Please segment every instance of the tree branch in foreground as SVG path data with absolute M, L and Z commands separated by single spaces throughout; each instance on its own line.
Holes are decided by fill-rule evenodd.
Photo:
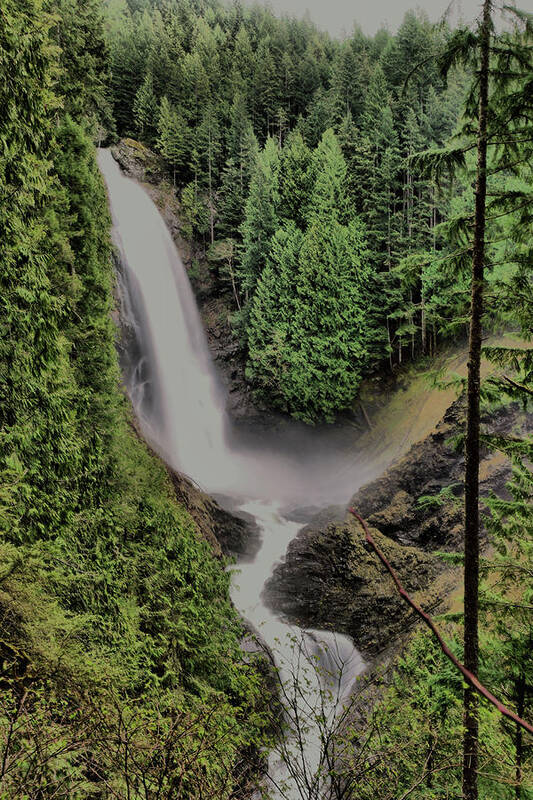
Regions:
M 370 533 L 364 519 L 350 506 L 349 511 L 359 522 L 364 530 L 366 542 L 370 545 L 390 574 L 400 595 L 423 620 L 435 636 L 443 652 L 446 656 L 462 674 L 468 684 L 484 697 L 502 714 L 533 735 L 533 726 L 521 718 L 509 709 L 496 698 L 453 654 L 445 643 L 432 619 L 410 596 L 403 587 L 389 562 L 385 556 L 379 549 Z

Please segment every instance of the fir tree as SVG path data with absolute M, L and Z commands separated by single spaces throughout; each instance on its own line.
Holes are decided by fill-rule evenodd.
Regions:
M 196 146 L 200 159 L 200 178 L 207 192 L 207 203 L 209 214 L 209 228 L 211 245 L 214 241 L 215 211 L 215 187 L 218 182 L 221 148 L 222 143 L 220 126 L 216 106 L 208 101 L 203 111 L 201 121 L 196 131 Z
M 333 421 L 337 412 L 349 406 L 356 394 L 368 356 L 365 320 L 366 297 L 368 289 L 368 270 L 364 262 L 364 239 L 361 226 L 355 220 L 345 227 L 335 220 L 326 226 L 320 214 L 316 214 L 306 232 L 299 258 L 299 268 L 296 280 L 296 297 L 289 374 L 284 382 L 284 393 L 290 413 L 308 422 L 320 420 Z
M 293 318 L 297 299 L 294 288 L 299 271 L 298 261 L 303 241 L 303 236 L 291 220 L 278 230 L 272 240 L 268 262 L 259 280 L 251 307 L 248 328 L 248 350 L 247 377 L 258 390 L 259 395 L 281 411 L 291 411 L 287 395 L 292 377 Z
M 305 227 L 308 216 L 308 207 L 309 197 L 312 186 L 310 171 L 311 157 L 311 152 L 306 145 L 300 132 L 295 132 L 290 134 L 281 152 L 279 180 L 279 216 L 284 219 L 294 221 L 302 231 Z
M 490 193 L 491 174 L 496 176 L 512 163 L 515 170 L 528 161 L 529 149 L 522 150 L 531 122 L 531 82 L 529 42 L 532 32 L 530 20 L 524 16 L 526 41 L 506 34 L 500 42 L 494 35 L 492 2 L 484 0 L 482 17 L 475 32 L 463 28 L 456 32 L 447 47 L 441 62 L 446 73 L 457 62 L 475 65 L 478 75 L 468 96 L 462 141 L 455 147 L 423 155 L 420 160 L 432 167 L 438 178 L 448 169 L 453 173 L 467 166 L 465 154 L 474 149 L 476 153 L 474 209 L 451 221 L 450 229 L 454 236 L 455 251 L 451 254 L 458 271 L 463 270 L 471 253 L 471 288 L 466 437 L 465 442 L 465 526 L 464 571 L 465 596 L 464 631 L 465 666 L 476 675 L 479 664 L 479 567 L 480 545 L 479 478 L 481 425 L 480 420 L 480 370 L 483 322 L 485 309 L 485 283 L 489 270 L 486 264 L 488 249 L 487 225 L 507 215 L 515 223 L 517 234 L 524 220 L 522 213 L 524 194 L 517 191 Z M 465 728 L 463 748 L 463 795 L 466 800 L 478 800 L 478 741 L 479 735 L 477 698 L 471 687 L 466 687 L 464 696 Z M 518 276 L 523 276 L 521 257 L 516 262 Z M 491 60 L 495 61 L 498 69 L 492 69 Z M 503 135 L 506 147 L 501 149 Z
M 78 121 L 83 115 L 102 120 L 109 131 L 114 126 L 107 96 L 109 77 L 109 64 L 108 51 L 105 39 L 101 4 L 95 0 L 50 0 L 49 7 L 55 14 L 55 25 L 51 33 L 61 48 L 60 59 L 60 66 L 69 77 L 68 82 L 62 82 L 63 106 Z
M 238 94 L 242 97 L 245 109 L 248 113 L 251 111 L 252 99 L 252 91 L 255 59 L 248 32 L 245 26 L 241 25 L 236 37 L 233 54 L 231 62 L 231 92 L 234 97 Z
M 186 145 L 185 138 L 185 125 L 184 120 L 180 119 L 175 109 L 171 107 L 166 95 L 161 99 L 157 129 L 158 136 L 157 145 L 161 154 L 172 171 L 174 188 L 176 188 L 176 172 L 183 166 L 186 156 L 185 149 Z
M 252 298 L 258 281 L 263 271 L 269 255 L 271 239 L 278 226 L 279 190 L 278 178 L 280 157 L 276 142 L 270 137 L 258 158 L 250 185 L 250 189 L 245 209 L 245 218 L 241 228 L 243 243 L 243 255 L 239 270 L 240 283 L 247 302 Z
M 151 143 L 156 133 L 157 117 L 157 111 L 158 107 L 156 98 L 153 87 L 153 79 L 151 73 L 147 73 L 142 84 L 136 93 L 133 105 L 133 113 L 137 131 L 142 138 L 149 143 Z
M 328 129 L 323 135 L 319 144 L 314 152 L 309 172 L 313 185 L 312 193 L 310 197 L 310 217 L 320 216 L 323 220 L 330 219 L 343 224 L 347 222 L 350 216 L 349 201 L 347 194 L 347 168 L 338 139 L 332 129 Z
M 296 189 L 302 189 L 304 178 L 312 187 L 305 217 L 306 229 L 302 236 L 292 221 L 280 229 L 272 239 L 267 266 L 263 271 L 253 301 L 248 326 L 249 359 L 248 375 L 269 402 L 308 422 L 324 419 L 329 421 L 353 399 L 368 359 L 368 341 L 372 333 L 365 328 L 364 318 L 370 287 L 369 270 L 364 258 L 365 248 L 362 226 L 350 212 L 346 189 L 346 167 L 339 144 L 333 132 L 329 130 L 324 135 L 311 160 L 306 174 L 300 168 L 294 171 Z M 309 158 L 298 138 L 286 148 L 294 167 L 294 154 L 299 154 L 296 165 Z
M 241 238 L 241 228 L 244 218 L 246 200 L 248 196 L 251 178 L 256 165 L 259 153 L 259 147 L 250 122 L 243 126 L 231 126 L 229 140 L 229 151 L 230 155 L 222 171 L 221 182 L 219 193 L 217 231 L 223 238 L 230 238 L 239 242 Z

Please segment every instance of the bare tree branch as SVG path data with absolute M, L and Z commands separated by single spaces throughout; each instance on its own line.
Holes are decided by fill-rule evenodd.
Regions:
M 400 595 L 421 618 L 430 629 L 436 638 L 443 652 L 455 667 L 461 672 L 467 683 L 492 704 L 501 714 L 514 722 L 533 735 L 533 726 L 509 709 L 502 703 L 479 681 L 477 677 L 468 670 L 464 666 L 453 654 L 444 641 L 432 619 L 407 593 L 384 554 L 380 551 L 370 533 L 364 519 L 352 508 L 348 508 L 349 512 L 359 521 L 365 534 L 366 542 L 370 545 L 390 574 Z

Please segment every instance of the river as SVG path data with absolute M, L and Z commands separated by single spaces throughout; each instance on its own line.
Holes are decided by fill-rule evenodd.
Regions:
M 123 369 L 126 386 L 145 437 L 170 466 L 190 476 L 207 492 L 228 498 L 232 505 L 253 516 L 260 527 L 261 545 L 253 559 L 242 559 L 233 576 L 231 596 L 236 607 L 260 635 L 274 656 L 281 679 L 287 718 L 291 732 L 278 753 L 270 756 L 269 777 L 273 796 L 287 800 L 327 800 L 331 795 L 326 766 L 328 755 L 324 750 L 324 726 L 330 729 L 365 664 L 350 638 L 327 631 L 302 630 L 290 625 L 262 601 L 263 586 L 302 525 L 290 520 L 295 508 L 342 503 L 373 474 L 368 464 L 364 465 L 337 430 L 308 429 L 297 423 L 276 438 L 263 430 L 243 440 L 226 415 L 224 392 L 209 354 L 205 334 L 186 271 L 162 217 L 143 187 L 123 174 L 108 149 L 98 152 L 99 166 L 106 182 L 113 223 L 113 239 L 121 259 L 118 281 L 123 321 L 127 332 L 127 352 Z

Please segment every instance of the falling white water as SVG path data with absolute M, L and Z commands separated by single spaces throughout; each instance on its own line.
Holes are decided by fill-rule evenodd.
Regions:
M 176 467 L 184 469 L 194 478 L 201 479 L 210 487 L 227 466 L 225 459 L 223 401 L 215 380 L 200 319 L 190 285 L 169 233 L 152 201 L 139 185 L 123 176 L 108 150 L 99 152 L 99 162 L 107 183 L 114 224 L 114 236 L 125 266 L 135 281 L 143 305 L 146 327 L 141 333 L 149 342 L 160 413 L 148 420 L 152 435 Z
M 301 631 L 284 623 L 261 599 L 263 586 L 302 525 L 282 518 L 280 504 L 345 500 L 366 476 L 350 458 L 341 461 L 334 451 L 321 453 L 319 433 L 301 456 L 298 447 L 277 452 L 270 446 L 230 444 L 229 425 L 224 409 L 224 397 L 211 362 L 202 325 L 186 272 L 161 215 L 142 187 L 122 174 L 108 149 L 98 151 L 99 166 L 106 181 L 113 221 L 113 236 L 120 253 L 122 269 L 119 279 L 123 316 L 130 330 L 128 390 L 144 433 L 169 464 L 194 478 L 207 489 L 238 499 L 241 509 L 253 515 L 261 528 L 262 543 L 252 562 L 241 562 L 231 593 L 237 609 L 253 624 L 274 655 L 282 680 L 288 687 L 296 671 L 307 687 L 305 693 L 287 694 L 288 718 L 292 709 L 309 724 L 301 745 L 289 742 L 293 771 L 271 761 L 271 776 L 275 783 L 274 796 L 291 800 L 316 800 L 327 797 L 328 781 L 322 777 L 312 780 L 323 756 L 319 726 L 315 724 L 314 715 L 333 719 L 364 664 L 349 638 L 324 631 Z

